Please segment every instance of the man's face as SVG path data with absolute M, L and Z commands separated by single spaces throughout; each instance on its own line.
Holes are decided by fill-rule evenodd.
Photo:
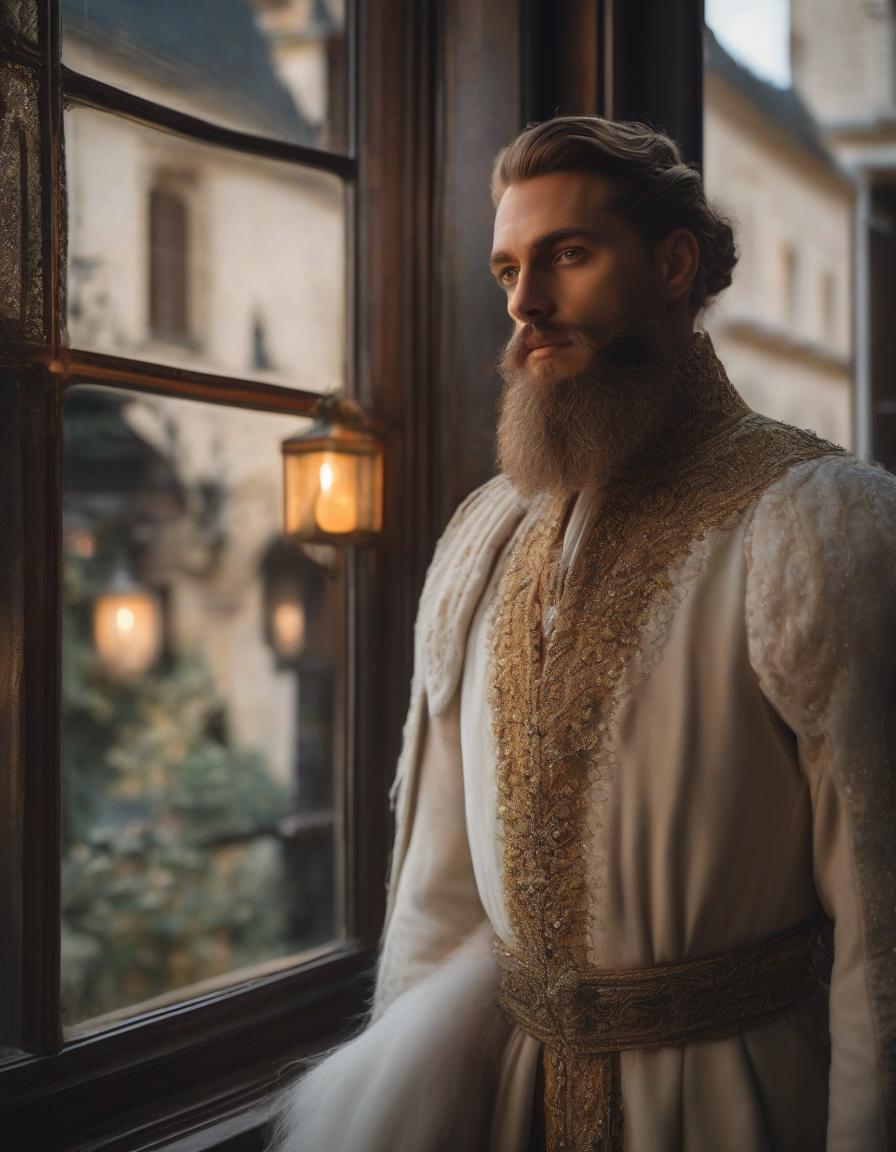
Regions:
M 508 310 L 516 328 L 498 363 L 504 382 L 497 433 L 498 465 L 525 496 L 545 490 L 568 495 L 638 456 L 667 426 L 675 400 L 663 362 L 669 345 L 659 261 L 627 218 L 607 207 L 611 190 L 604 178 L 582 173 L 550 173 L 509 186 L 498 205 L 491 262 L 493 273 L 507 295 Z
M 628 362 L 649 356 L 661 305 L 656 293 L 653 266 L 644 240 L 625 216 L 607 207 L 611 189 L 604 178 L 588 173 L 560 172 L 535 177 L 507 187 L 496 210 L 491 272 L 506 295 L 508 311 L 515 324 L 514 335 L 504 351 L 503 367 L 533 378 L 556 379 L 595 370 L 602 360 Z

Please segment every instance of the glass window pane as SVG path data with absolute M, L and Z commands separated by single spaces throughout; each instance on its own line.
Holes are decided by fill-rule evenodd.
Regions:
M 325 548 L 302 550 L 283 541 L 280 442 L 302 425 L 296 418 L 108 388 L 79 386 L 66 392 L 64 415 L 62 730 L 63 768 L 62 982 L 66 1028 L 189 996 L 216 984 L 231 982 L 343 939 L 342 722 L 345 638 L 344 585 L 338 554 Z
M 161 104 L 239 130 L 335 151 L 345 151 L 348 139 L 347 112 L 348 74 L 345 0 L 62 0 L 63 62 L 72 69 Z
M 749 7 L 733 0 L 708 0 L 704 84 L 704 174 L 708 196 L 733 220 L 739 253 L 732 284 L 707 311 L 705 324 L 734 384 L 754 409 L 854 448 L 854 351 L 850 312 L 853 295 L 853 243 L 855 190 L 826 126 L 824 108 L 790 56 L 797 39 L 800 11 L 813 5 L 762 0 Z M 817 51 L 838 58 L 840 40 L 824 33 L 824 19 L 810 31 Z
M 68 180 L 68 338 L 74 347 L 322 392 L 344 389 L 346 376 L 346 188 L 334 175 L 285 163 L 267 161 L 192 142 L 104 112 L 76 106 L 65 115 Z

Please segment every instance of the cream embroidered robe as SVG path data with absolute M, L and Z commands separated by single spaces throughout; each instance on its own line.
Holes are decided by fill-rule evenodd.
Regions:
M 319 1066 L 292 1096 L 285 1147 L 304 1152 L 422 1152 L 450 1149 L 526 1152 L 540 1043 L 503 1022 L 494 1003 L 498 977 L 490 946 L 494 934 L 513 947 L 547 945 L 525 938 L 537 914 L 556 913 L 554 946 L 572 966 L 645 967 L 743 947 L 807 919 L 820 906 L 833 922 L 833 965 L 828 986 L 778 1019 L 726 1039 L 620 1054 L 625 1152 L 869 1152 L 896 1147 L 896 782 L 893 777 L 896 647 L 896 481 L 886 473 L 748 412 L 726 423 L 725 437 L 745 436 L 760 455 L 728 457 L 727 472 L 694 475 L 660 501 L 635 552 L 645 563 L 622 571 L 589 608 L 588 593 L 613 564 L 615 496 L 587 489 L 565 510 L 541 498 L 528 506 L 500 475 L 463 502 L 439 545 L 421 602 L 410 707 L 397 779 L 397 827 L 387 916 L 372 1021 L 361 1035 Z M 574 791 L 561 801 L 526 779 L 531 723 L 507 710 L 528 700 L 525 676 L 550 675 L 538 691 L 559 694 L 560 727 L 578 726 L 560 755 L 585 751 L 583 776 L 550 778 Z M 564 835 L 575 832 L 558 870 L 521 886 L 534 839 Z M 688 539 L 669 538 L 668 525 L 696 491 L 702 503 Z M 514 610 L 541 654 L 530 663 L 513 658 Z M 745 497 L 736 470 L 767 474 Z M 714 514 L 714 491 L 731 492 L 743 497 Z M 527 580 L 542 567 L 548 573 L 535 596 Z M 502 687 L 496 660 L 514 663 Z M 550 663 L 551 645 L 572 655 Z

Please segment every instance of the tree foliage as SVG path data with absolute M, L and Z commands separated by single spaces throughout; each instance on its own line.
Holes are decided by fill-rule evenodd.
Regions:
M 63 670 L 63 980 L 68 1021 L 82 1019 L 280 953 L 286 938 L 281 849 L 276 827 L 289 808 L 289 791 L 270 775 L 260 754 L 234 746 L 228 734 L 227 711 L 206 661 L 198 652 L 174 653 L 163 666 L 131 681 L 116 680 L 105 672 L 92 645 L 91 604 L 101 585 L 99 571 L 94 561 L 69 554 L 64 565 Z

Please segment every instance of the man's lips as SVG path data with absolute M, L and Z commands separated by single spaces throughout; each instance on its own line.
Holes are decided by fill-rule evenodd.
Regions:
M 541 352 L 548 354 L 548 350 L 556 348 L 565 347 L 569 346 L 569 341 L 547 341 L 528 346 L 526 356 Z

